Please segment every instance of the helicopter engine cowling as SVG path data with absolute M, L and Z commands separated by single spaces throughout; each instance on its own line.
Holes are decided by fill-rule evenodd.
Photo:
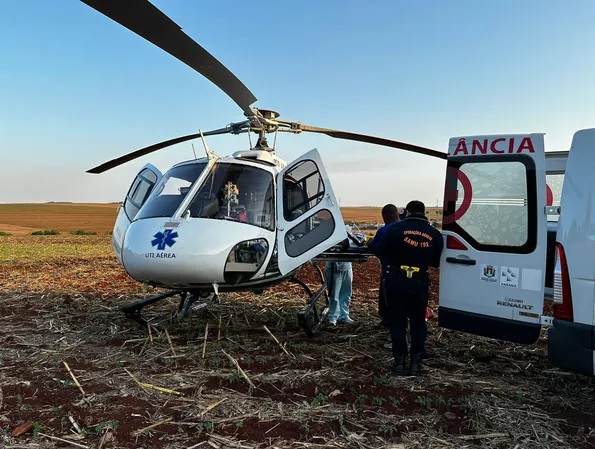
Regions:
M 245 223 L 223 220 L 199 218 L 190 218 L 172 222 L 164 218 L 149 218 L 133 221 L 126 233 L 122 254 L 122 264 L 130 276 L 140 282 L 168 288 L 197 288 L 214 284 L 235 284 L 260 277 L 264 272 L 272 254 L 275 240 L 275 232 Z

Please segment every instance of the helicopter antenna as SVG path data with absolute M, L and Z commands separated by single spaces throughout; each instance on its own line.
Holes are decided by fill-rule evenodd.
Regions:
M 276 130 L 274 136 L 273 146 L 272 148 L 274 152 L 276 147 L 276 143 L 278 132 L 278 130 Z
M 198 159 L 197 156 L 194 145 L 192 142 L 191 145 L 195 159 Z
M 202 132 L 202 130 L 199 130 L 200 137 L 207 157 L 210 160 L 214 158 L 218 158 L 218 157 L 215 153 L 211 151 L 206 141 Z
M 253 148 L 251 138 L 251 134 L 249 131 L 248 134 L 249 144 L 250 148 Z

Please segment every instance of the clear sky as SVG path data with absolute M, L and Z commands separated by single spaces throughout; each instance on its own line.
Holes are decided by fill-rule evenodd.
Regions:
M 595 126 L 595 0 L 407 1 L 304 0 L 300 2 L 255 0 L 243 1 L 154 0 L 155 4 L 241 79 L 259 99 L 255 106 L 277 110 L 286 118 L 313 125 L 377 135 L 446 151 L 450 136 L 527 132 L 545 132 L 547 150 L 567 149 L 576 130 Z M 135 173 L 148 161 L 165 172 L 173 163 L 192 158 L 191 142 L 165 149 L 99 175 L 85 174 L 85 170 L 127 152 L 180 135 L 217 128 L 244 118 L 240 108 L 216 87 L 181 62 L 77 0 L 0 0 L 0 203 L 61 201 L 102 202 L 122 200 Z M 382 205 L 391 201 L 401 206 L 414 197 L 431 206 L 441 203 L 445 162 L 392 149 L 314 135 L 278 135 L 277 154 L 288 161 L 315 147 L 320 151 L 341 205 Z M 209 137 L 210 148 L 224 156 L 248 147 L 247 136 Z

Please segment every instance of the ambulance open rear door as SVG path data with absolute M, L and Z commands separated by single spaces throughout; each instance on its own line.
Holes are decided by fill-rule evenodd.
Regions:
M 539 338 L 543 308 L 547 229 L 544 140 L 542 134 L 481 136 L 450 139 L 444 203 L 443 232 L 445 242 L 440 269 L 439 326 L 470 333 L 520 343 L 533 343 Z

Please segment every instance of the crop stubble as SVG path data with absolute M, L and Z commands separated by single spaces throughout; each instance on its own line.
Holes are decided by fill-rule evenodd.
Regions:
M 362 448 L 481 447 L 496 448 L 593 447 L 595 385 L 592 380 L 554 370 L 546 359 L 544 340 L 529 348 L 436 329 L 437 274 L 433 276 L 429 347 L 426 374 L 419 379 L 390 377 L 390 352 L 383 348 L 387 332 L 376 328 L 375 298 L 377 294 L 378 266 L 375 260 L 354 265 L 353 315 L 358 325 L 324 329 L 314 340 L 304 337 L 294 317 L 305 298 L 298 287 L 286 283 L 259 294 L 224 294 L 221 301 L 167 327 L 168 333 L 155 330 L 149 333 L 124 318 L 118 309 L 123 302 L 146 295 L 124 272 L 110 253 L 109 236 L 1 237 L 0 241 L 0 444 L 9 447 L 60 447 L 69 445 L 51 438 L 61 438 L 81 446 L 98 448 L 261 447 L 347 447 Z M 11 433 L 20 424 L 31 422 L 30 432 L 14 438 Z M 305 267 L 300 275 L 310 283 L 315 283 L 311 268 Z M 154 315 L 169 313 L 176 303 L 161 305 Z M 236 361 L 255 388 L 241 375 L 223 351 Z M 285 346 L 283 351 L 264 326 Z

